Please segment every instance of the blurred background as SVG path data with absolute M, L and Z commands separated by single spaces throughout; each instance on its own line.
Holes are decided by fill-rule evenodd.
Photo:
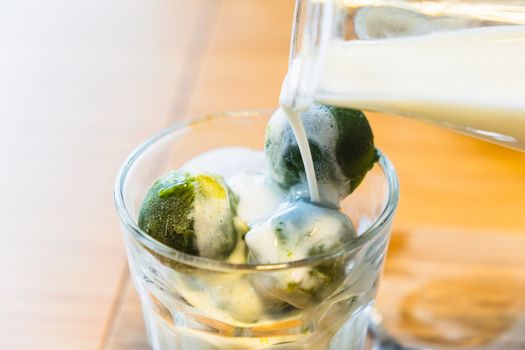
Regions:
M 55 349 L 142 348 L 143 334 L 139 332 L 131 342 L 115 341 L 115 326 L 126 303 L 127 271 L 122 240 L 112 200 L 112 187 L 119 167 L 135 146 L 153 133 L 184 118 L 230 109 L 276 108 L 281 82 L 286 71 L 293 7 L 293 0 L 135 0 L 49 1 L 24 0 L 0 2 L 0 205 L 0 349 Z M 379 303 L 394 328 L 408 325 L 387 307 L 403 301 L 389 299 L 399 283 L 425 273 L 425 269 L 454 272 L 453 264 L 442 270 L 439 264 L 463 262 L 479 276 L 486 261 L 499 262 L 506 272 L 491 271 L 490 284 L 507 290 L 505 313 L 489 314 L 483 309 L 480 316 L 501 320 L 525 312 L 521 297 L 525 292 L 524 263 L 522 248 L 525 243 L 525 155 L 403 118 L 369 114 L 378 146 L 390 157 L 400 174 L 401 198 Z M 410 294 L 409 305 L 426 300 L 445 300 L 458 291 L 446 291 L 436 296 Z M 488 329 L 471 327 L 461 333 L 477 339 Z M 486 287 L 476 279 L 465 288 L 474 295 Z M 495 334 L 516 326 L 507 322 L 490 326 Z M 456 329 L 455 318 L 446 313 L 444 329 Z M 411 315 L 409 327 L 420 330 L 419 316 Z M 406 269 L 426 259 L 433 261 L 417 270 Z M 438 285 L 425 284 L 425 289 L 442 290 Z M 418 336 L 439 337 L 427 330 Z M 141 319 L 132 309 L 127 315 Z

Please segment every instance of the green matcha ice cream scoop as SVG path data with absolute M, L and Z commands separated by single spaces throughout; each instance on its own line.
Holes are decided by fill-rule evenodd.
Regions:
M 235 247 L 237 234 L 234 228 L 233 221 L 235 214 L 235 200 L 221 177 L 204 174 L 194 174 L 182 171 L 173 171 L 156 181 L 147 193 L 141 207 L 138 220 L 139 227 L 153 238 L 166 245 L 186 253 L 214 259 L 225 259 Z
M 309 143 L 322 201 L 337 206 L 341 200 L 353 191 L 378 159 L 377 151 L 374 146 L 374 140 L 371 128 L 364 114 L 357 110 L 314 104 L 306 111 L 301 113 L 301 117 Z M 299 191 L 306 188 L 306 177 L 303 163 L 295 137 L 283 111 L 279 109 L 272 117 L 268 125 L 266 133 L 265 153 L 270 165 L 270 172 L 275 181 L 285 189 L 295 188 Z
M 254 223 L 246 235 L 245 239 L 249 252 L 248 259 L 249 263 L 280 263 L 300 260 L 332 252 L 354 239 L 357 235 L 352 223 L 346 215 L 335 209 L 322 207 L 303 201 L 297 201 L 291 205 L 278 211 L 265 220 Z M 263 292 L 297 307 L 303 308 L 312 301 L 321 299 L 335 290 L 344 276 L 343 267 L 336 259 L 328 262 L 300 269 L 284 270 L 267 277 L 254 280 L 255 285 Z

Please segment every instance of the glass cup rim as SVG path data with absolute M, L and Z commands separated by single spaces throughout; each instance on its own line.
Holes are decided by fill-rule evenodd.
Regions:
M 383 226 L 391 221 L 397 207 L 399 195 L 399 186 L 396 172 L 392 164 L 386 156 L 379 150 L 379 164 L 387 180 L 388 186 L 388 195 L 387 204 L 379 216 L 368 229 L 356 238 L 337 249 L 324 254 L 293 261 L 280 263 L 250 264 L 240 264 L 206 258 L 185 253 L 165 245 L 150 236 L 140 229 L 127 208 L 124 197 L 127 176 L 135 161 L 153 145 L 174 133 L 189 127 L 220 118 L 243 118 L 255 116 L 271 115 L 275 110 L 253 109 L 255 110 L 236 110 L 210 114 L 188 120 L 175 123 L 150 137 L 133 150 L 126 159 L 118 173 L 113 192 L 116 210 L 124 229 L 124 235 L 131 233 L 132 238 L 155 253 L 170 260 L 195 267 L 210 270 L 232 272 L 245 272 L 272 271 L 316 265 L 324 261 L 335 259 L 348 253 L 357 250 L 373 239 L 380 233 Z

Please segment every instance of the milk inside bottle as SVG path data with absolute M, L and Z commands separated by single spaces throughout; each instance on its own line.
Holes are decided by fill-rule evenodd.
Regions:
M 431 6 L 443 2 L 419 2 L 335 1 L 317 2 L 309 1 L 298 9 L 302 22 L 295 25 L 295 45 L 289 72 L 284 84 L 281 102 L 291 108 L 300 109 L 315 101 L 327 104 L 408 116 L 525 151 L 525 7 L 501 3 L 497 8 L 472 2 L 468 4 L 455 3 L 437 10 Z

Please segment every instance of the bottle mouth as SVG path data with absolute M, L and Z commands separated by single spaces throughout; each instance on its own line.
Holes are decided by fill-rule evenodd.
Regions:
M 292 30 L 288 72 L 283 82 L 280 97 L 280 105 L 295 110 L 305 110 L 314 100 L 316 91 L 319 85 L 329 43 L 334 33 L 334 26 L 337 14 L 335 1 L 331 0 L 323 1 L 309 1 L 297 0 L 294 15 Z

